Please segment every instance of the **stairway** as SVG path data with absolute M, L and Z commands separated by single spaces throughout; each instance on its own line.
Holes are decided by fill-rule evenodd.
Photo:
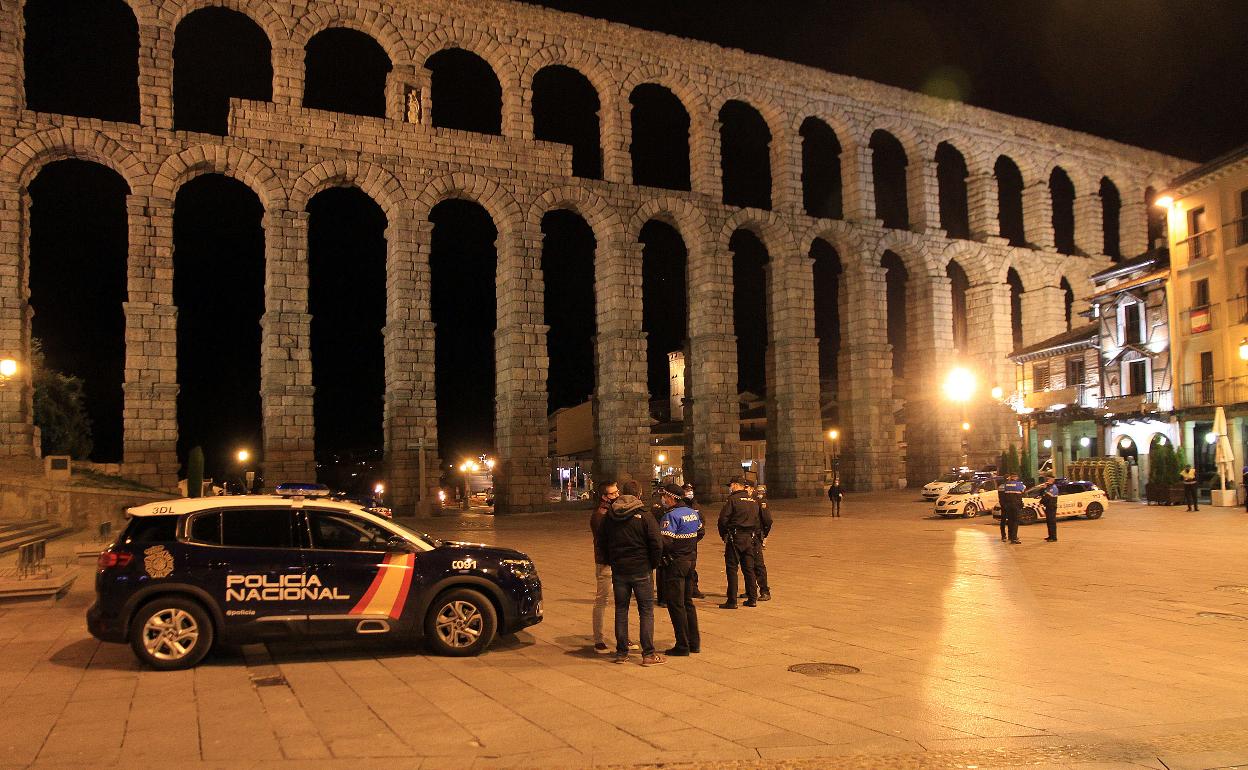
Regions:
M 68 534 L 73 530 L 61 526 L 54 522 L 44 519 L 28 519 L 19 521 L 13 520 L 0 521 L 0 554 L 12 551 L 27 543 L 38 540 L 51 540 Z

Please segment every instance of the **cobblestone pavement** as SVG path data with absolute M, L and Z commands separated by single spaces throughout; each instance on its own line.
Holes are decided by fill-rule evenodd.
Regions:
M 443 659 L 391 644 L 273 645 L 221 650 L 192 672 L 140 671 L 127 646 L 97 643 L 86 634 L 83 615 L 92 598 L 89 570 L 61 602 L 0 606 L 0 766 L 327 767 L 664 766 L 698 768 L 865 768 L 1114 767 L 1203 768 L 1248 764 L 1248 516 L 1241 511 L 1115 504 L 1102 520 L 1062 522 L 1059 544 L 1043 543 L 1043 527 L 1023 528 L 1023 545 L 1005 546 L 987 520 L 934 520 L 911 493 L 848 497 L 843 519 L 830 519 L 819 504 L 778 501 L 767 557 L 775 600 L 750 610 L 720 611 L 724 581 L 715 535 L 702 543 L 702 654 L 650 668 L 610 665 L 588 646 L 593 567 L 585 514 L 448 518 L 426 522 L 434 534 L 516 546 L 536 558 L 545 588 L 546 622 L 498 643 L 480 659 Z M 808 676 L 787 669 L 808 662 L 842 663 L 861 669 L 855 674 Z M 672 644 L 670 626 L 660 609 L 656 632 L 660 648 Z

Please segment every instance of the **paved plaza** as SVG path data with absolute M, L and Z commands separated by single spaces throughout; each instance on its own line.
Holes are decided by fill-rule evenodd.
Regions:
M 658 667 L 614 666 L 590 649 L 592 558 L 585 512 L 504 517 L 473 516 L 422 521 L 434 535 L 516 546 L 536 559 L 545 589 L 546 622 L 499 642 L 480 659 L 436 658 L 389 643 L 254 646 L 219 650 L 196 670 L 164 674 L 140 669 L 127 646 L 100 643 L 87 636 L 83 615 L 93 595 L 89 568 L 61 602 L 0 606 L 0 766 L 452 768 L 510 766 L 599 766 L 982 768 L 1007 766 L 1209 768 L 1248 763 L 1248 517 L 1243 511 L 1115 504 L 1102 520 L 1062 522 L 1059 544 L 1045 544 L 1042 525 L 1022 529 L 1022 545 L 1003 545 L 989 519 L 935 520 L 912 492 L 848 496 L 843 519 L 827 518 L 826 505 L 779 501 L 767 558 L 775 600 L 751 609 L 720 611 L 724 582 L 718 537 L 709 534 L 701 550 L 703 653 Z M 858 673 L 796 673 L 789 668 L 809 662 L 857 667 Z M 656 642 L 661 650 L 673 642 L 665 611 L 658 610 Z

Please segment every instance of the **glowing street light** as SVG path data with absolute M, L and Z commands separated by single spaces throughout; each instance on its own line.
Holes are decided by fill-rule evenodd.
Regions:
M 964 421 L 961 425 L 962 431 L 969 431 L 971 428 L 971 422 Z
M 839 438 L 839 430 L 833 429 L 828 431 L 828 436 L 830 440 L 835 441 Z
M 487 458 L 485 462 L 487 468 L 492 471 L 496 463 L 495 459 L 491 458 Z
M 665 454 L 659 454 L 656 459 L 659 464 L 665 464 L 667 459 Z
M 944 383 L 943 388 L 946 397 L 953 401 L 964 403 L 970 400 L 976 390 L 976 379 L 972 372 L 962 367 L 957 367 L 950 371 Z
M 1091 439 L 1086 436 L 1079 438 L 1079 443 L 1081 447 L 1085 448 L 1089 447 L 1091 443 Z
M 11 358 L 6 358 L 0 361 L 0 378 L 7 379 L 14 377 L 17 373 L 18 369 L 18 365 L 16 360 Z
M 374 485 L 373 491 L 376 496 L 380 497 L 384 493 L 385 489 L 384 484 L 380 483 Z
M 249 461 L 251 456 L 249 451 L 246 449 L 239 449 L 236 454 L 236 458 L 239 463 L 245 463 Z
M 1238 348 L 1238 353 L 1241 360 L 1248 360 L 1248 337 L 1246 337 L 1241 339 Z M 0 372 L 1 375 L 4 372 Z
M 1174 198 L 1169 195 L 1164 195 L 1154 199 L 1154 206 L 1167 209 L 1173 208 L 1174 203 Z
M 1003 397 L 1004 393 L 1003 389 L 999 386 L 994 386 L 990 392 L 991 397 L 995 400 L 999 400 Z

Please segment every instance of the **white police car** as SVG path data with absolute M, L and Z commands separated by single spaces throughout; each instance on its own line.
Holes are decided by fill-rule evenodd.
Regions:
M 162 671 L 196 665 L 218 640 L 231 643 L 298 638 L 326 639 L 383 636 L 426 641 L 436 652 L 456 657 L 484 652 L 498 633 L 509 634 L 543 620 L 541 585 L 534 563 L 523 553 L 503 548 L 438 540 L 371 512 L 357 504 L 330 498 L 328 490 L 317 485 L 282 485 L 277 495 L 210 497 L 156 502 L 128 509 L 130 520 L 122 535 L 99 556 L 95 602 L 87 614 L 88 629 L 98 640 L 129 643 L 138 659 Z
M 945 517 L 957 516 L 971 518 L 993 510 L 998 504 L 998 487 L 1001 481 L 998 477 L 986 476 L 959 482 L 938 498 L 934 508 L 934 515 Z
M 920 492 L 925 500 L 932 501 L 945 494 L 953 487 L 959 483 L 971 478 L 974 474 L 970 468 L 963 467 L 954 469 L 924 486 Z
M 1108 510 L 1109 502 L 1106 493 L 1090 481 L 1057 480 L 1057 520 L 1079 517 L 1098 519 Z M 1039 484 L 1025 491 L 1023 509 L 1019 519 L 1019 524 L 1032 524 L 1045 519 L 1045 515 L 1041 498 L 1048 484 Z M 1001 513 L 999 505 L 993 511 L 994 519 L 1000 518 Z

